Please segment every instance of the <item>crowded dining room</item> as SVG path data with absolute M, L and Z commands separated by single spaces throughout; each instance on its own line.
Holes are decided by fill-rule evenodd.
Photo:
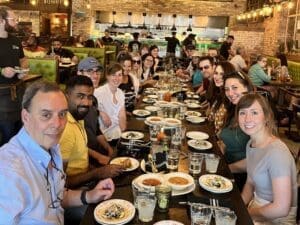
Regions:
M 0 225 L 178 225 L 300 225 L 299 197 L 300 175 L 300 0 L 114 0 L 108 1 L 84 0 L 0 0 Z

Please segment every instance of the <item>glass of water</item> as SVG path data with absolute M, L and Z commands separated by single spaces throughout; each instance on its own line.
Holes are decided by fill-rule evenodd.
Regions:
M 235 225 L 237 217 L 233 211 L 216 210 L 215 213 L 215 221 L 216 225 Z
M 204 205 L 193 204 L 192 206 L 191 204 L 191 225 L 210 225 L 212 214 L 212 209 L 207 207 L 202 206 Z
M 201 172 L 203 159 L 203 157 L 204 159 L 203 154 L 199 153 L 191 152 L 189 154 L 189 172 L 192 176 L 196 176 L 200 174 Z
M 180 152 L 176 149 L 171 149 L 167 152 L 166 156 L 167 162 L 167 168 L 168 170 L 173 172 L 178 170 L 179 158 Z
M 139 216 L 138 216 L 140 221 L 144 222 L 148 222 L 152 221 L 154 213 L 154 211 L 156 204 L 156 200 L 157 202 L 156 196 L 150 195 L 138 195 L 136 199 L 138 212 Z

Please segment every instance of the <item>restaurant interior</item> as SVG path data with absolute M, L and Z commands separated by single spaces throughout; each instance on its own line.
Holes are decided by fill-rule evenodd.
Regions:
M 58 83 L 63 90 L 67 84 L 62 79 L 63 73 L 68 73 L 72 76 L 77 73 L 78 62 L 88 57 L 94 57 L 103 65 L 105 75 L 108 67 L 117 61 L 121 53 L 127 51 L 129 42 L 133 40 L 133 33 L 139 33 L 139 41 L 144 45 L 157 45 L 160 57 L 166 60 L 168 42 L 165 38 L 170 36 L 173 31 L 181 43 L 190 34 L 194 34 L 196 56 L 207 56 L 210 49 L 219 49 L 229 36 L 235 36 L 231 48 L 236 49 L 241 46 L 245 49 L 248 66 L 254 64 L 258 56 L 263 55 L 268 65 L 273 68 L 272 79 L 269 84 L 275 89 L 276 100 L 271 102 L 278 113 L 275 119 L 279 136 L 288 147 L 295 160 L 298 173 L 300 166 L 300 101 L 292 106 L 289 101 L 294 98 L 300 100 L 300 0 L 128 0 L 112 0 L 108 1 L 90 0 L 0 0 L 0 5 L 8 6 L 14 11 L 18 21 L 17 35 L 23 43 L 33 34 L 38 38 L 39 45 L 53 53 L 53 40 L 60 39 L 64 48 L 71 50 L 78 59 L 77 63 L 60 61 L 50 55 L 42 58 L 29 58 L 29 77 L 24 79 L 29 84 L 41 78 Z M 193 219 L 195 207 L 209 206 L 210 214 L 209 223 L 202 223 L 209 225 L 221 225 L 226 223 L 218 221 L 217 211 L 233 212 L 234 222 L 229 224 L 248 225 L 254 224 L 243 201 L 239 188 L 222 153 L 218 144 L 218 136 L 212 128 L 213 121 L 208 121 L 209 115 L 205 115 L 206 111 L 199 102 L 203 100 L 193 88 L 190 80 L 179 79 L 174 78 L 177 67 L 167 68 L 168 61 L 162 71 L 158 71 L 159 80 L 154 87 L 147 86 L 139 95 L 134 111 L 127 115 L 127 134 L 123 133 L 116 147 L 122 157 L 134 156 L 127 171 L 114 179 L 116 190 L 112 198 L 124 208 L 128 207 L 129 215 L 117 222 L 111 223 L 96 214 L 102 212 L 107 205 L 90 204 L 79 225 L 104 224 L 146 224 L 167 225 L 198 224 Z M 152 158 L 147 154 L 140 155 L 139 151 L 152 152 L 155 146 L 151 139 L 152 126 L 160 124 L 153 120 L 162 120 L 164 124 L 155 134 L 154 139 L 162 142 L 156 148 L 170 150 L 172 143 L 168 144 L 180 127 L 180 142 L 179 146 L 180 154 L 175 171 L 179 171 L 176 176 L 186 180 L 192 179 L 184 188 L 168 183 L 173 189 L 166 194 L 166 190 L 156 190 L 151 183 L 148 192 L 156 192 L 156 200 L 162 198 L 158 193 L 167 199 L 167 206 L 157 204 L 154 215 L 149 220 L 141 218 L 140 206 L 135 201 L 135 196 L 140 194 L 137 186 L 146 184 L 141 179 L 168 180 L 168 174 L 157 170 Z M 71 38 L 80 36 L 85 40 L 91 40 L 95 42 L 108 32 L 114 42 L 100 47 L 75 46 L 70 42 Z M 216 184 L 213 190 L 202 183 L 203 176 L 217 174 L 225 178 L 226 187 L 223 191 Z M 217 170 L 210 173 L 203 159 L 212 152 L 218 156 Z M 206 156 L 201 156 L 200 171 L 196 176 L 185 175 L 191 173 L 191 160 L 200 152 Z M 274 69 L 280 65 L 279 52 L 287 58 L 287 77 Z M 271 90 L 258 87 L 257 90 L 269 100 L 274 97 Z M 175 58 L 181 58 L 182 48 L 178 45 L 175 52 Z M 165 132 L 161 138 L 159 135 L 161 131 Z M 195 122 L 193 116 L 198 117 Z M 105 81 L 104 75 L 101 82 Z M 190 115 L 184 114 L 190 111 Z M 287 118 L 287 122 L 281 122 Z M 116 160 L 116 164 L 121 162 Z

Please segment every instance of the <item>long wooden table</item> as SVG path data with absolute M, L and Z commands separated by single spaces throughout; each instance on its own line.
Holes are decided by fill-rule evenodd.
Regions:
M 279 80 L 271 80 L 269 84 L 270 85 L 280 87 L 289 87 L 293 88 L 300 87 L 300 81 L 293 81 L 287 82 L 283 82 Z
M 231 192 L 223 194 L 217 194 L 211 193 L 201 188 L 197 179 L 195 180 L 196 186 L 195 190 L 189 194 L 173 197 L 172 197 L 169 211 L 166 213 L 155 212 L 153 221 L 148 223 L 144 223 L 138 220 L 138 215 L 136 214 L 133 220 L 126 224 L 153 224 L 158 221 L 170 219 L 178 221 L 186 225 L 191 224 L 190 217 L 189 206 L 179 204 L 179 202 L 198 202 L 208 204 L 210 198 L 218 199 L 220 206 L 228 207 L 235 211 L 237 218 L 237 225 L 254 225 L 243 202 L 237 187 L 236 184 Z M 133 202 L 131 183 L 133 179 L 143 173 L 140 168 L 136 170 L 122 175 L 114 179 L 116 190 L 112 197 L 114 200 L 115 198 L 124 199 Z M 213 143 L 213 148 L 202 153 L 207 153 L 214 152 L 215 154 L 222 155 L 216 143 L 216 139 L 211 128 L 207 123 L 197 124 L 192 124 L 183 120 L 183 125 L 187 127 L 187 131 L 202 131 L 208 133 L 210 136 L 209 141 Z M 148 126 L 144 124 L 144 119 L 142 119 L 132 116 L 128 118 L 128 130 L 140 131 L 146 134 L 144 138 L 148 139 Z M 96 225 L 97 223 L 94 219 L 93 212 L 96 205 L 90 205 L 87 210 L 85 215 L 80 225 Z M 223 157 L 222 156 L 217 173 L 218 174 L 233 180 L 233 177 Z M 179 166 L 179 171 L 188 171 L 188 158 L 181 156 Z M 186 143 L 181 147 L 184 152 L 188 152 L 189 149 Z M 145 104 L 140 104 L 138 108 L 144 108 Z M 201 175 L 206 173 L 203 167 Z M 215 224 L 213 219 L 211 225 Z

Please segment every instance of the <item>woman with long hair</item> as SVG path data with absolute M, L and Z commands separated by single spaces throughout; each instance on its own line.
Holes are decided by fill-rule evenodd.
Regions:
M 235 126 L 234 120 L 234 116 L 235 108 L 242 96 L 250 92 L 254 92 L 254 88 L 248 77 L 244 74 L 240 72 L 235 72 L 224 76 L 224 89 L 226 98 L 225 99 L 224 104 L 227 111 L 224 122 L 224 124 L 219 134 L 220 139 L 219 144 L 220 148 L 223 153 L 231 171 L 232 171 L 239 189 L 241 190 L 246 180 L 246 160 L 245 162 L 246 154 L 246 145 L 249 139 L 248 135 L 242 132 L 242 130 L 237 126 Z
M 250 136 L 250 139 L 246 146 L 247 156 L 246 160 L 247 164 L 247 180 L 242 193 L 242 197 L 244 201 L 248 206 L 249 213 L 256 225 L 292 225 L 296 224 L 297 190 L 297 174 L 294 160 L 288 148 L 276 135 L 277 131 L 272 110 L 264 97 L 256 93 L 247 95 L 241 98 L 236 108 L 236 116 L 239 125 L 243 132 Z

